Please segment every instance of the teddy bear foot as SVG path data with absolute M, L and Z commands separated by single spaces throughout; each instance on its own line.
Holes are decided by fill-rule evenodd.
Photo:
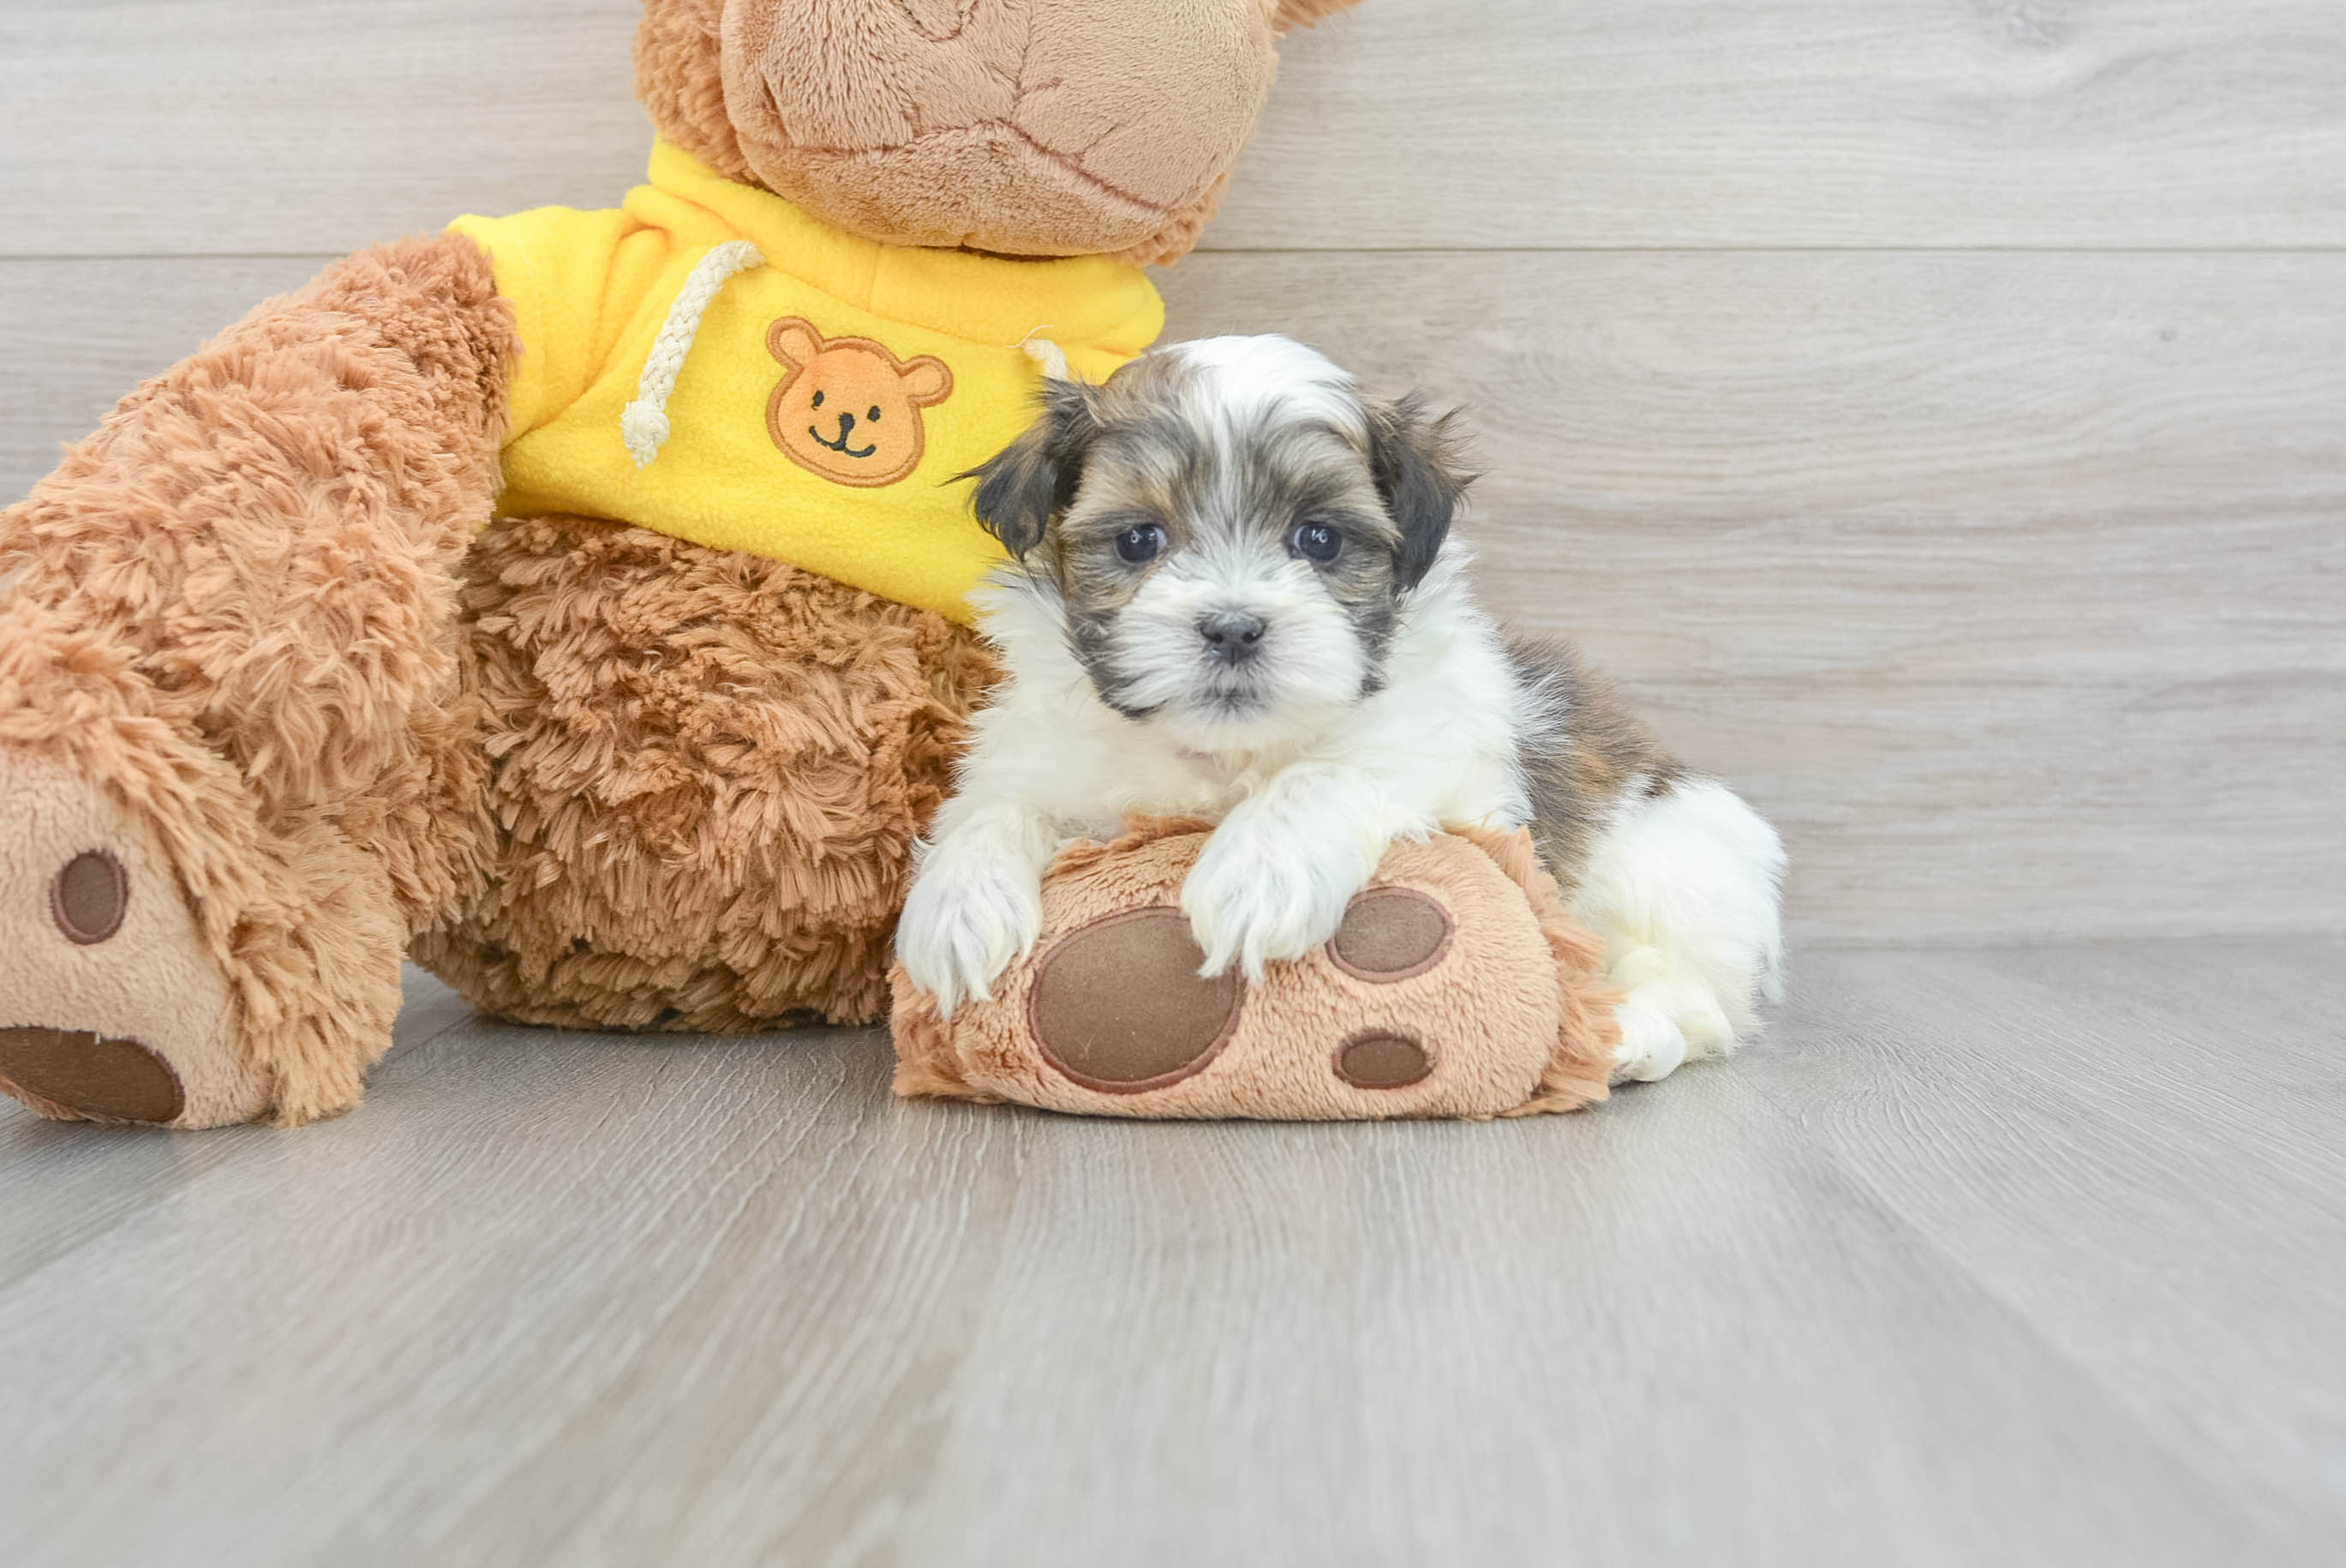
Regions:
M 1198 974 L 1204 960 L 1177 899 L 1209 836 L 1202 824 L 1137 822 L 1115 844 L 1083 843 L 1063 851 L 1043 883 L 1044 928 L 1034 951 L 997 978 L 993 1001 L 964 1004 L 948 1019 L 895 967 L 897 1092 L 909 1095 L 1016 1103 L 1096 1115 L 1320 1120 L 1518 1115 L 1567 1110 L 1602 1099 L 1617 1038 L 1599 1010 L 1617 995 L 1596 977 L 1602 945 L 1570 920 L 1524 833 L 1396 843 L 1328 943 L 1252 983 Z
M 0 1089 L 46 1117 L 123 1125 L 199 1127 L 247 1121 L 263 1112 L 269 1098 L 267 1077 L 237 1048 L 235 1000 L 191 913 L 169 861 L 151 830 L 56 757 L 0 747 Z

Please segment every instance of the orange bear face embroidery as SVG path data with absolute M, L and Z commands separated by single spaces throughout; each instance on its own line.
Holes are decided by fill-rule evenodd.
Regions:
M 827 340 L 802 318 L 776 321 L 769 333 L 770 352 L 788 372 L 770 401 L 768 422 L 773 442 L 792 462 L 827 480 L 850 486 L 874 487 L 895 484 L 914 471 L 925 449 L 923 410 L 944 402 L 953 393 L 954 377 L 945 362 L 927 355 L 902 362 L 885 346 L 870 339 L 852 337 Z

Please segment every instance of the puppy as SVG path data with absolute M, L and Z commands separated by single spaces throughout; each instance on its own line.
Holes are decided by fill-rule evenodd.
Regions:
M 1005 668 L 921 857 L 896 939 L 908 975 L 945 1010 L 976 997 L 1038 937 L 1042 871 L 1070 838 L 1113 836 L 1127 811 L 1201 817 L 1217 823 L 1180 898 L 1210 975 L 1238 966 L 1250 979 L 1329 940 L 1392 841 L 1461 824 L 1532 828 L 1539 850 L 1583 921 L 1606 940 L 1610 977 L 1626 990 L 1617 1077 L 1658 1079 L 1688 1058 L 1723 1054 L 1756 1027 L 1755 997 L 1779 993 L 1780 843 L 1770 827 L 1723 785 L 1688 773 L 1558 644 L 1510 642 L 1470 592 L 1467 553 L 1448 535 L 1465 487 L 1449 418 L 1429 423 L 1415 402 L 1375 402 L 1321 355 L 1285 338 L 1254 336 L 1177 344 L 1127 365 L 1101 386 L 1053 382 L 1039 423 L 976 473 L 975 514 L 1015 558 L 974 599 Z

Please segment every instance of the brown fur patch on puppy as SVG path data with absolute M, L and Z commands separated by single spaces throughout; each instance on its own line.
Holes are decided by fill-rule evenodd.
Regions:
M 1509 654 L 1526 687 L 1541 695 L 1555 727 L 1538 744 L 1525 748 L 1525 765 L 1535 809 L 1533 834 L 1544 861 L 1568 895 L 1576 885 L 1594 838 L 1605 826 L 1625 788 L 1643 778 L 1647 794 L 1659 794 L 1686 774 L 1684 769 L 1622 704 L 1608 682 L 1582 664 L 1576 650 L 1563 640 L 1518 638 L 1510 641 Z

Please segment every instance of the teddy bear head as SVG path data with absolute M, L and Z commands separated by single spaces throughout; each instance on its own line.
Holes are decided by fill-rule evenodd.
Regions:
M 884 242 L 1035 257 L 1109 254 L 1158 264 L 1187 253 L 1209 219 L 1271 87 L 1280 35 L 1355 4 L 1357 0 L 647 0 L 636 47 L 638 90 L 661 134 L 721 174 L 771 189 L 832 224 Z

